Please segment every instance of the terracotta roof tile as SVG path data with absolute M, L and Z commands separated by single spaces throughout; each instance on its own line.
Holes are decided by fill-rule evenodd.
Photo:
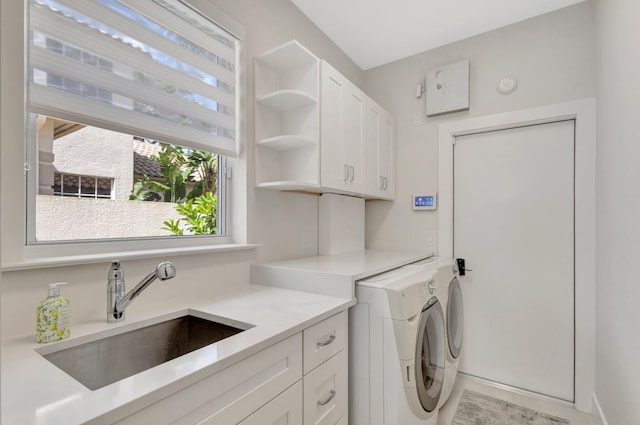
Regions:
M 146 175 L 150 177 L 163 177 L 158 163 L 150 159 L 150 156 L 157 155 L 160 150 L 160 146 L 155 144 L 145 142 L 134 139 L 133 144 L 134 176 Z

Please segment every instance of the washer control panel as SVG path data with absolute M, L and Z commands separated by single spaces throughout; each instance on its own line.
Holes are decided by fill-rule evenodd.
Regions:
M 432 278 L 431 280 L 423 282 L 423 285 L 424 287 L 430 295 L 433 295 L 436 291 L 435 281 Z

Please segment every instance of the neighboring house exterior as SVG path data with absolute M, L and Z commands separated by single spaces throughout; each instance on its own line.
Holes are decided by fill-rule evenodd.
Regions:
M 154 179 L 163 179 L 158 164 L 149 158 L 160 150 L 160 146 L 133 139 L 133 136 L 93 127 L 89 127 L 44 117 L 38 117 L 38 150 L 39 164 L 38 169 L 39 193 L 36 200 L 36 241 L 156 236 L 171 235 L 169 231 L 160 229 L 166 219 L 180 219 L 173 203 L 134 201 L 129 200 L 134 181 L 145 174 Z
M 145 175 L 154 180 L 163 180 L 163 176 L 160 169 L 158 162 L 150 159 L 153 156 L 158 154 L 160 150 L 160 146 L 156 144 L 148 143 L 133 138 L 133 172 L 134 182 L 144 177 Z

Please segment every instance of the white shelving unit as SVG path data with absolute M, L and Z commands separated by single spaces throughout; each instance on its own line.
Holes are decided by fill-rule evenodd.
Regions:
M 255 91 L 256 181 L 257 187 L 279 190 L 312 190 L 319 187 L 319 131 L 320 126 L 319 97 L 319 59 L 294 39 L 265 53 L 254 60 Z
M 357 87 L 328 63 L 319 59 L 297 41 L 291 40 L 255 58 L 255 133 L 256 187 L 274 190 L 290 190 L 337 193 L 373 199 L 394 199 L 395 151 L 395 124 L 392 117 Z

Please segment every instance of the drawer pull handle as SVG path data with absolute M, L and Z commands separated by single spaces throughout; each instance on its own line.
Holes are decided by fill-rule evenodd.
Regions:
M 326 399 L 322 401 L 318 400 L 317 403 L 320 406 L 324 406 L 327 404 L 334 398 L 336 394 L 335 390 L 331 390 L 329 395 Z
M 336 338 L 332 333 L 326 341 L 321 341 L 317 342 L 317 348 L 321 348 L 329 345 L 334 342 Z

